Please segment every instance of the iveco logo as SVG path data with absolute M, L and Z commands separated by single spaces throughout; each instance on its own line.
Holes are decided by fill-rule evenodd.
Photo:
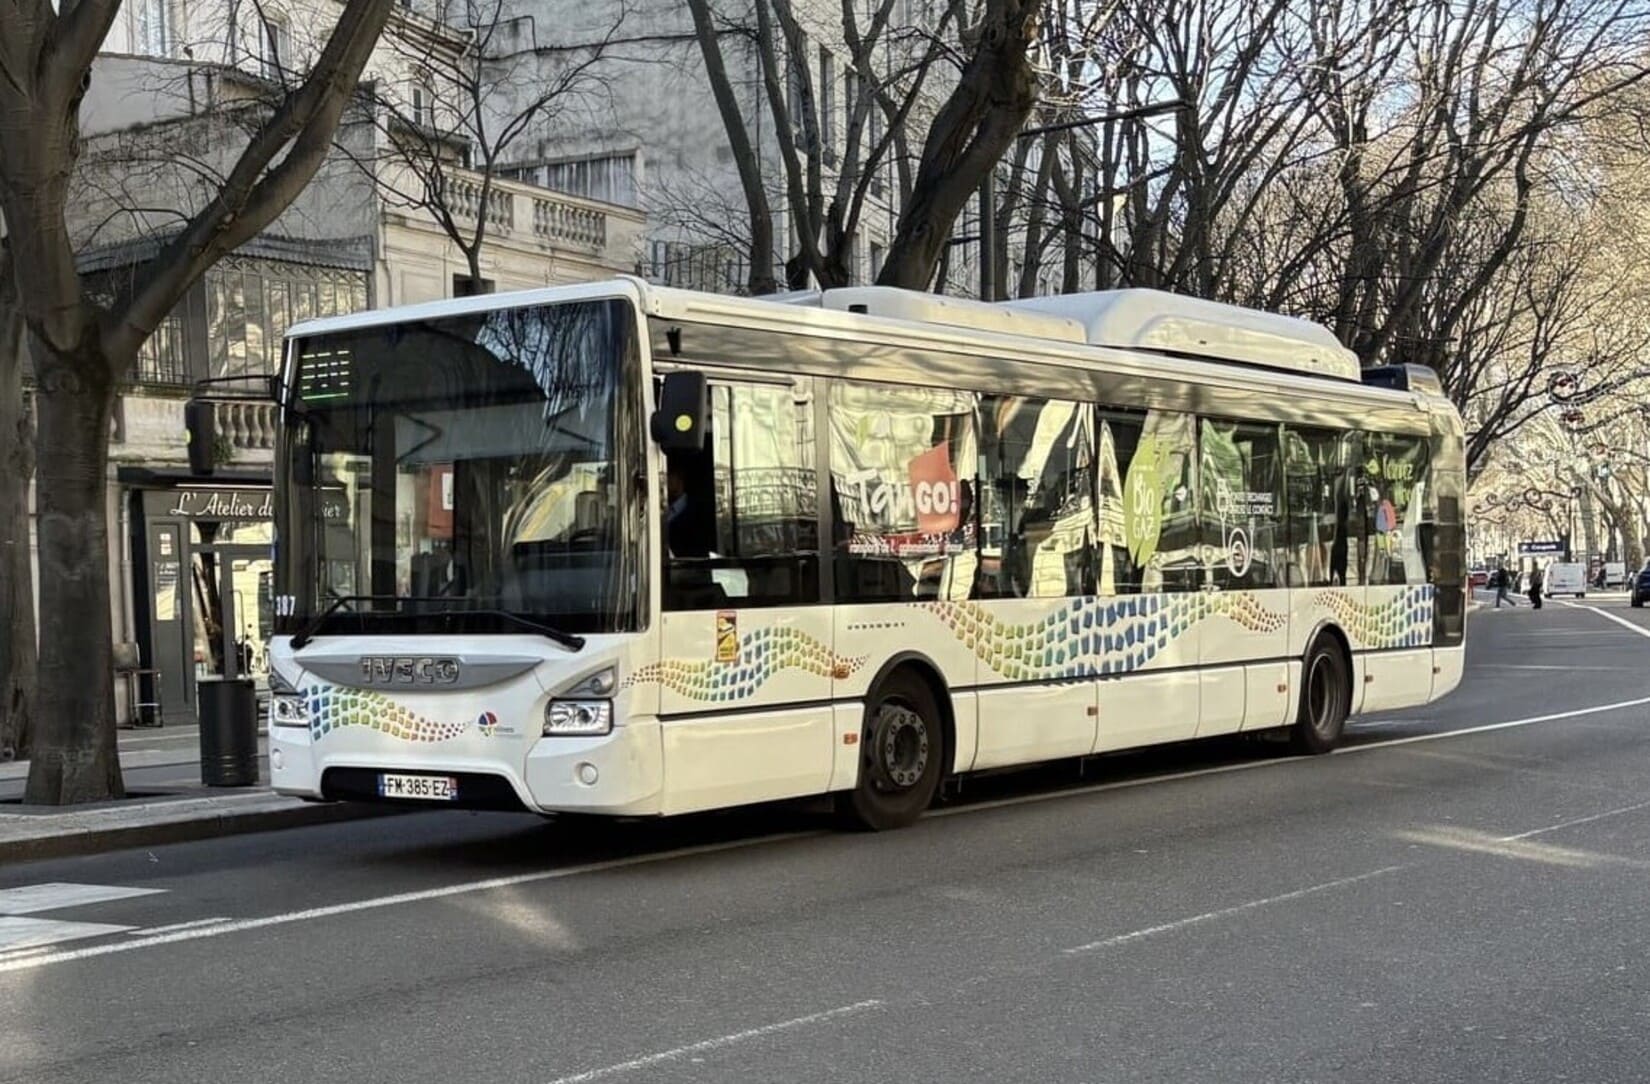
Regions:
M 360 658 L 361 676 L 365 684 L 450 685 L 459 682 L 460 666 L 455 658 L 373 656 Z

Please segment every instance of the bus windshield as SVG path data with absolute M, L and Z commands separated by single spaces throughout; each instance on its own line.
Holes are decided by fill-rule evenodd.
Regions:
M 618 632 L 641 627 L 643 523 L 634 480 L 643 464 L 635 319 L 627 302 L 607 300 L 512 308 L 307 337 L 294 342 L 289 361 L 286 424 L 277 473 L 279 633 L 292 633 L 332 607 L 325 632 L 520 631 L 511 614 L 571 632 Z

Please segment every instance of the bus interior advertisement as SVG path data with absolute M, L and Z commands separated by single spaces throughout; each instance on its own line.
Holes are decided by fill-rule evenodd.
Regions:
M 624 632 L 640 627 L 645 517 L 635 484 L 643 469 L 637 350 L 633 309 L 623 301 L 586 301 L 511 308 L 318 335 L 295 342 L 277 512 L 285 592 L 278 633 L 303 635 L 324 619 L 327 633 L 520 632 L 523 621 L 570 633 Z

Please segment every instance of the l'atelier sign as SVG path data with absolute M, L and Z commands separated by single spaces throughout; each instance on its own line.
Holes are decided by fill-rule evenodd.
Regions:
M 264 520 L 273 518 L 273 493 L 268 490 L 194 489 L 177 489 L 172 507 L 165 514 L 187 518 L 229 520 Z
M 181 488 L 172 491 L 166 498 L 167 506 L 159 512 L 154 505 L 149 505 L 149 514 L 204 520 L 271 520 L 274 513 L 273 492 L 266 489 L 198 488 Z M 349 513 L 348 498 L 342 493 L 328 490 L 321 494 L 321 514 L 326 521 L 347 521 Z

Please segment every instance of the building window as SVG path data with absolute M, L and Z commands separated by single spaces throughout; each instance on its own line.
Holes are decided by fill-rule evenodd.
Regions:
M 655 240 L 650 243 L 647 272 L 649 281 L 663 285 L 720 293 L 741 293 L 748 285 L 748 259 L 742 252 L 730 246 L 714 244 L 700 244 Z
M 804 92 L 808 59 L 806 34 L 798 34 L 799 41 L 795 52 L 791 55 L 787 70 L 787 101 L 794 141 L 806 151 L 806 136 L 807 128 L 804 121 L 806 98 Z
M 414 82 L 410 91 L 410 119 L 412 124 L 421 128 L 433 128 L 435 123 L 434 112 L 434 95 L 430 87 L 422 82 Z
M 835 108 L 834 86 L 835 82 L 835 65 L 833 55 L 821 46 L 819 61 L 819 125 L 822 153 L 826 161 L 834 161 L 836 149 Z
M 266 16 L 263 21 L 263 40 L 262 63 L 264 77 L 278 81 L 284 77 L 292 62 L 291 24 L 284 18 L 276 16 Z
M 868 188 L 871 195 L 880 198 L 883 193 L 883 173 L 893 155 L 886 153 L 878 154 L 883 138 L 883 128 L 884 118 L 880 102 L 874 99 L 869 103 L 868 140 L 866 151 L 866 161 L 872 161 L 872 157 L 876 156 L 872 166 L 872 172 Z
M 209 367 L 211 376 L 262 376 L 278 370 L 282 340 L 288 327 L 306 319 L 363 311 L 367 306 L 367 275 L 361 271 L 231 258 L 222 262 L 205 276 Z
M 880 277 L 885 258 L 885 249 L 883 245 L 873 242 L 869 244 L 870 266 L 870 279 L 873 283 Z
M 156 56 L 170 56 L 172 39 L 171 14 L 168 8 L 169 0 L 136 0 L 132 9 L 132 34 L 135 52 Z
M 547 163 L 505 171 L 506 175 L 552 190 L 588 199 L 629 207 L 639 207 L 638 174 L 638 154 L 633 151 L 627 153 Z
M 181 312 L 175 311 L 164 318 L 138 351 L 136 378 L 139 383 L 152 385 L 179 386 L 190 384 L 190 377 L 185 350 L 184 320 Z

